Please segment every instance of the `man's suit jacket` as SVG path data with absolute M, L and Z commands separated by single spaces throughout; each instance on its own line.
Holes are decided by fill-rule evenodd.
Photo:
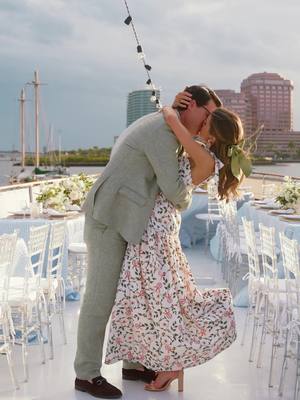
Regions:
M 178 157 L 181 147 L 173 134 L 165 122 L 162 113 L 156 112 L 141 118 L 127 128 L 115 145 L 116 149 L 104 170 L 91 189 L 83 206 L 83 210 L 93 218 L 117 231 L 127 242 L 139 243 L 153 209 L 157 194 L 161 190 L 169 201 L 173 203 L 179 210 L 185 210 L 191 203 L 191 193 L 180 180 L 178 172 Z

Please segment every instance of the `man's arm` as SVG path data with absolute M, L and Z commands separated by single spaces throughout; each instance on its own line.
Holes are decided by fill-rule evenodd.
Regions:
M 158 185 L 168 200 L 172 202 L 177 209 L 183 210 L 189 207 L 192 198 L 191 193 L 180 179 L 178 169 L 178 156 L 179 144 L 172 132 L 165 126 L 147 135 L 144 142 L 144 151 L 156 175 Z

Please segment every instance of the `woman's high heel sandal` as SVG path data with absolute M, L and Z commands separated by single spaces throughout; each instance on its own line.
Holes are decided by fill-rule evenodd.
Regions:
M 177 375 L 173 377 L 166 381 L 164 385 L 160 387 L 156 387 L 155 384 L 156 381 L 152 381 L 150 384 L 146 384 L 144 388 L 148 391 L 152 391 L 159 392 L 167 390 L 172 382 L 173 381 L 177 379 L 178 381 L 178 392 L 183 392 L 183 388 L 184 384 L 183 385 L 184 379 L 184 374 L 183 370 L 179 370 L 181 371 L 178 371 Z M 159 377 L 159 372 L 158 375 Z

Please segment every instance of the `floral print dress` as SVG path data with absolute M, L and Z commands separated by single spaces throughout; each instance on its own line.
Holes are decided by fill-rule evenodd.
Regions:
M 157 371 L 170 371 L 195 366 L 206 362 L 231 345 L 236 337 L 236 332 L 231 293 L 228 288 L 199 290 L 194 279 L 179 240 L 181 217 L 177 209 L 166 198 L 163 193 L 159 193 L 147 227 L 139 244 L 128 244 L 124 260 L 112 314 L 105 361 L 108 364 L 122 360 L 137 362 L 150 369 Z M 192 186 L 190 162 L 184 153 L 179 159 L 179 174 L 187 186 Z M 211 153 L 215 158 L 215 181 L 223 164 Z

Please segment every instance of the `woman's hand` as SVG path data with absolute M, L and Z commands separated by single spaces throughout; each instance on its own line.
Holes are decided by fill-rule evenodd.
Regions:
M 174 126 L 174 124 L 178 123 L 179 119 L 177 112 L 171 107 L 169 106 L 164 106 L 162 109 L 163 115 L 166 122 L 169 126 L 172 129 Z
M 186 109 L 192 99 L 192 94 L 188 92 L 184 91 L 183 92 L 179 92 L 176 96 L 172 105 L 173 109 L 174 108 L 180 107 Z

